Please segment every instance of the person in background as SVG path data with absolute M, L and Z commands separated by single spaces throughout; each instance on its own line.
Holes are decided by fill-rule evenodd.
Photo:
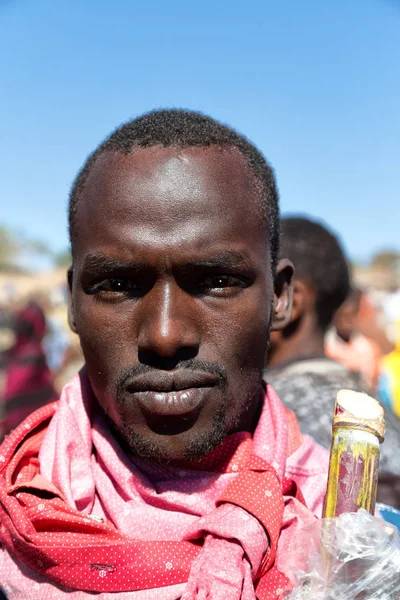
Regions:
M 374 342 L 379 349 L 381 355 L 383 356 L 391 352 L 394 348 L 394 344 L 389 338 L 386 331 L 384 314 L 381 306 L 377 306 L 375 302 L 373 302 L 368 291 L 367 290 L 361 292 L 359 311 L 358 312 L 355 326 L 358 332 L 362 334 Z
M 338 238 L 321 223 L 302 217 L 288 217 L 281 220 L 281 256 L 288 256 L 295 266 L 293 307 L 291 322 L 280 331 L 272 332 L 264 379 L 275 389 L 287 408 L 295 412 L 302 431 L 309 435 L 325 448 L 329 448 L 332 435 L 332 422 L 334 402 L 338 391 L 345 388 L 361 392 L 371 393 L 359 374 L 350 370 L 344 365 L 325 355 L 325 336 L 332 324 L 335 314 L 351 293 L 351 282 L 348 262 Z M 382 448 L 381 466 L 383 470 L 400 475 L 400 422 L 390 411 L 386 411 L 386 421 L 387 425 L 386 440 Z
M 357 322 L 362 294 L 361 290 L 357 289 L 353 289 L 349 296 L 336 312 L 333 318 L 332 327 L 328 332 L 325 339 L 327 356 L 345 365 L 349 370 L 360 374 L 366 387 L 372 391 L 376 390 L 382 353 L 377 343 L 357 330 Z
M 385 406 L 390 410 L 398 417 L 400 417 L 400 319 L 395 325 L 395 329 L 397 333 L 395 348 L 382 359 L 381 366 L 378 389 L 379 396 Z
M 396 325 L 400 320 L 400 289 L 397 283 L 393 283 L 390 289 L 384 298 L 382 302 L 383 315 L 385 320 L 388 331 L 389 338 L 394 342 L 396 341 L 397 330 L 396 329 Z
M 31 413 L 38 408 L 55 400 L 57 396 L 53 382 L 53 377 L 47 364 L 42 344 L 46 329 L 46 323 L 43 311 L 36 302 L 29 302 L 14 315 L 13 322 L 14 342 L 6 353 L 4 368 L 4 378 L 2 404 L 3 412 L 1 427 L 1 437 L 7 434 L 18 425 Z

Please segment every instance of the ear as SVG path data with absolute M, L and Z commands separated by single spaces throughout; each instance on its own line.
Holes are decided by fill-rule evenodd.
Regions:
M 289 323 L 292 317 L 293 295 L 293 283 L 292 283 L 294 271 L 293 265 L 289 259 L 282 259 L 278 261 L 274 282 L 274 300 L 272 320 L 272 330 L 274 331 L 284 329 Z
M 312 291 L 303 281 L 298 279 L 294 279 L 293 284 L 293 301 L 292 314 L 291 321 L 297 321 L 303 314 L 309 306 L 313 301 L 313 297 Z
M 74 333 L 78 333 L 76 324 L 75 319 L 74 308 L 72 296 L 73 276 L 73 268 L 72 266 L 67 270 L 68 293 L 68 320 L 69 326 Z

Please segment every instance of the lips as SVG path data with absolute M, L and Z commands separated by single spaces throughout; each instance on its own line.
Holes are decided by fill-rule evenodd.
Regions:
M 199 410 L 205 399 L 208 391 L 217 384 L 217 378 L 208 372 L 189 371 L 161 372 L 152 372 L 136 377 L 128 382 L 126 386 L 128 393 L 133 395 L 145 412 L 149 412 L 154 415 L 167 416 L 178 416 Z

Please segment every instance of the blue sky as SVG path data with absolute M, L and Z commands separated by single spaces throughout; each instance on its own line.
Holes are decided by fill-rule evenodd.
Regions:
M 151 108 L 168 106 L 198 109 L 234 126 L 256 143 L 276 169 L 283 211 L 308 213 L 326 221 L 339 233 L 353 259 L 366 259 L 379 248 L 400 247 L 400 3 L 396 0 L 239 0 L 0 0 L 0 165 L 1 199 L 0 221 L 47 243 L 57 251 L 67 246 L 66 205 L 70 183 L 88 153 L 118 124 Z

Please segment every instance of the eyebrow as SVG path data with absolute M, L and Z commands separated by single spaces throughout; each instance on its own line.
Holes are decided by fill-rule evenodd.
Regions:
M 192 268 L 224 268 L 228 269 L 241 268 L 254 268 L 253 262 L 247 252 L 234 251 L 232 250 L 213 255 L 208 258 L 187 261 L 184 266 L 184 270 Z
M 246 268 L 250 269 L 254 268 L 254 264 L 247 252 L 237 251 L 232 250 L 196 260 L 189 260 L 180 266 L 179 270 L 186 271 L 197 268 L 224 269 Z M 113 273 L 123 273 L 139 271 L 149 268 L 148 264 L 141 261 L 126 261 L 120 260 L 101 254 L 89 254 L 84 258 L 83 271 L 95 276 L 102 276 Z
M 135 262 L 118 260 L 101 254 L 89 254 L 84 258 L 83 271 L 88 272 L 93 275 L 102 275 L 115 272 L 123 272 L 137 270 L 144 266 Z

